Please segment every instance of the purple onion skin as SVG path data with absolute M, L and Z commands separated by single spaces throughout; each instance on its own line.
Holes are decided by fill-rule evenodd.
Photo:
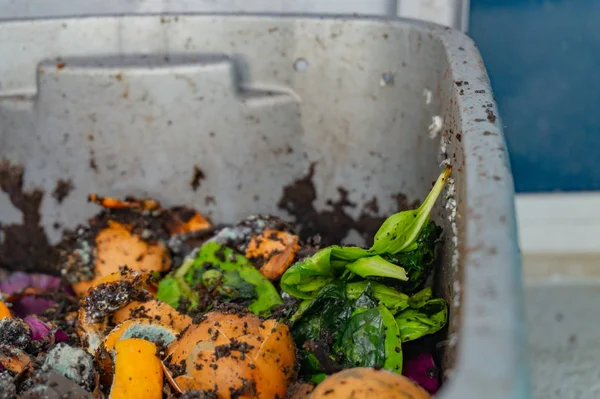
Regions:
M 21 318 L 25 318 L 26 316 L 40 314 L 55 304 L 53 300 L 33 295 L 25 295 L 17 300 L 11 309 L 14 315 Z
M 23 319 L 29 325 L 30 329 L 31 338 L 34 340 L 40 340 L 44 339 L 50 335 L 51 331 L 50 327 L 49 327 L 43 322 L 36 317 L 32 316 L 28 316 Z
M 15 294 L 20 292 L 24 289 L 30 287 L 46 291 L 47 290 L 54 290 L 59 288 L 61 284 L 61 280 L 57 277 L 39 273 L 32 273 L 30 274 L 22 272 L 12 272 L 9 277 L 1 280 L 0 283 L 0 292 L 7 294 Z
M 431 394 L 435 394 L 439 390 L 440 384 L 439 375 L 439 371 L 434 362 L 432 355 L 428 353 L 423 353 L 414 358 L 408 359 L 404 362 L 403 371 L 403 375 L 417 383 L 424 389 Z
M 53 332 L 49 326 L 34 316 L 28 316 L 24 318 L 24 320 L 30 328 L 30 332 L 32 340 L 51 340 L 52 337 L 54 342 L 63 342 L 68 341 L 69 337 L 63 330 L 57 329 Z
M 14 272 L 7 278 L 0 281 L 0 292 L 7 294 L 12 294 L 17 293 L 28 287 L 32 287 L 32 279 L 29 274 L 22 272 Z
M 69 340 L 69 338 L 67 334 L 63 331 L 59 329 L 57 329 L 54 333 L 55 342 L 65 342 Z

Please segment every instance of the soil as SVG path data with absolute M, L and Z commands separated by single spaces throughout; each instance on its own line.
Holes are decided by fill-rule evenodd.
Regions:
M 377 199 L 373 198 L 366 203 L 360 213 L 358 219 L 355 219 L 347 213 L 347 208 L 355 208 L 356 204 L 352 203 L 348 198 L 348 191 L 342 187 L 338 187 L 339 199 L 335 201 L 331 199 L 326 202 L 331 209 L 321 211 L 317 211 L 314 205 L 317 195 L 313 179 L 317 163 L 311 163 L 309 170 L 306 175 L 284 187 L 278 204 L 279 208 L 288 212 L 293 218 L 298 227 L 300 238 L 306 240 L 313 236 L 321 236 L 321 245 L 326 246 L 340 243 L 347 235 L 349 231 L 356 230 L 365 240 L 368 246 L 372 243 L 372 239 L 386 217 L 377 215 L 379 211 Z M 397 202 L 396 212 L 414 208 L 415 203 L 409 202 L 404 194 L 396 194 L 392 196 Z
M 18 270 L 28 272 L 41 272 L 55 275 L 59 274 L 56 249 L 50 244 L 41 224 L 40 206 L 45 192 L 38 189 L 30 191 L 25 191 L 23 186 L 24 182 L 24 167 L 13 165 L 5 160 L 0 160 L 0 189 L 7 194 L 12 204 L 22 212 L 22 224 L 16 224 L 0 225 L 0 231 L 4 238 L 0 242 L 0 267 L 12 270 Z

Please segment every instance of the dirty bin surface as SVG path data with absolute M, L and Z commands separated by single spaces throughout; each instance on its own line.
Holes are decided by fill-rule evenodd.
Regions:
M 399 20 L 193 15 L 169 15 L 8 21 L 0 24 L 0 79 L 0 146 L 5 164 L 24 170 L 23 184 L 16 187 L 18 198 L 0 192 L 0 218 L 4 230 L 18 227 L 39 251 L 58 241 L 63 230 L 72 228 L 96 212 L 94 206 L 82 200 L 90 192 L 154 197 L 166 205 L 189 204 L 197 206 L 217 222 L 231 222 L 253 213 L 274 213 L 289 219 L 307 211 L 331 216 L 332 230 L 352 231 L 345 241 L 360 244 L 369 230 L 366 221 L 394 213 L 400 205 L 424 199 L 443 162 L 453 165 L 453 177 L 444 203 L 433 216 L 445 230 L 439 290 L 452 306 L 445 365 L 448 381 L 440 398 L 526 398 L 528 386 L 523 345 L 519 264 L 514 223 L 512 180 L 500 122 L 483 63 L 471 40 L 459 33 L 436 26 Z M 284 190 L 296 184 L 308 186 L 310 195 L 282 207 Z M 26 264 L 30 255 L 23 252 L 17 260 Z

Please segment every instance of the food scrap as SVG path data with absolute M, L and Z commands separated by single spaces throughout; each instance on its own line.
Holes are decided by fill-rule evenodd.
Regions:
M 102 209 L 87 223 L 66 234 L 57 247 L 60 276 L 0 270 L 0 394 L 4 398 L 36 398 L 45 395 L 98 399 L 245 398 L 341 399 L 377 397 L 427 399 L 437 392 L 440 384 L 432 348 L 422 339 L 442 331 L 448 320 L 448 304 L 436 295 L 428 281 L 436 265 L 436 248 L 442 230 L 429 216 L 450 172 L 449 166 L 443 172 L 419 208 L 391 215 L 379 228 L 369 248 L 335 245 L 318 248 L 319 239 L 302 240 L 293 226 L 276 217 L 255 215 L 231 225 L 216 226 L 194 209 L 182 206 L 166 208 L 155 200 L 128 197 L 123 200 L 91 194 L 88 199 Z M 420 344 L 423 351 L 413 355 Z

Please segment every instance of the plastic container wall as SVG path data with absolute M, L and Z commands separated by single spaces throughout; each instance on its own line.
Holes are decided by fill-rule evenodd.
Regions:
M 433 215 L 445 228 L 440 290 L 452 306 L 446 365 L 449 380 L 439 398 L 527 398 L 528 385 L 523 344 L 520 273 L 513 205 L 513 185 L 502 130 L 484 66 L 472 41 L 462 34 L 436 26 L 399 20 L 248 16 L 174 15 L 28 20 L 0 23 L 0 139 L 1 157 L 11 165 L 24 168 L 24 194 L 41 193 L 39 209 L 0 192 L 0 219 L 3 224 L 41 224 L 51 243 L 59 240 L 62 230 L 72 228 L 94 214 L 97 209 L 83 200 L 89 192 L 120 196 L 128 194 L 153 197 L 166 204 L 193 204 L 217 222 L 230 222 L 256 212 L 291 216 L 277 206 L 290 199 L 289 188 L 300 188 L 292 203 L 324 215 L 336 215 L 331 225 L 353 230 L 346 240 L 359 243 L 366 218 L 387 215 L 398 210 L 398 203 L 423 199 L 440 171 L 440 161 L 453 165 L 453 180 L 446 199 Z M 60 204 L 52 194 L 60 180 L 72 183 L 72 189 Z M 200 175 L 197 186 L 189 182 Z

